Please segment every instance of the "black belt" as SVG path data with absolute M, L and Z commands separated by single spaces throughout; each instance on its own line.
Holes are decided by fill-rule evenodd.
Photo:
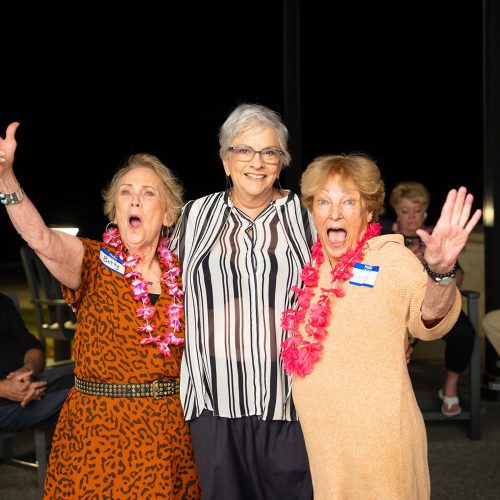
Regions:
M 123 398 L 152 397 L 156 399 L 165 398 L 179 393 L 179 379 L 158 380 L 153 382 L 140 384 L 121 384 L 94 382 L 85 381 L 80 379 L 75 376 L 75 387 L 78 391 L 88 395 Z

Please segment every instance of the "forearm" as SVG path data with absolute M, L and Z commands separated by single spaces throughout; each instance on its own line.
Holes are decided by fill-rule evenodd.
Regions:
M 30 370 L 32 370 L 35 375 L 43 371 L 45 367 L 45 357 L 42 351 L 38 348 L 34 348 L 29 350 L 25 353 L 24 360 L 24 367 Z
M 12 223 L 16 230 L 26 242 L 39 256 L 52 274 L 65 285 L 73 289 L 77 289 L 80 282 L 80 273 L 83 256 L 83 246 L 78 238 L 47 227 L 37 209 L 25 193 L 24 198 L 19 203 L 5 207 Z M 19 185 L 11 169 L 10 169 L 0 177 L 0 191 L 6 193 L 15 191 Z
M 81 267 L 83 256 L 83 245 L 77 237 L 48 228 L 31 200 L 26 195 L 19 204 L 7 206 L 7 211 L 12 223 L 19 234 L 37 254 L 51 273 L 62 283 L 70 288 L 75 289 L 79 288 Z
M 434 280 L 427 276 L 427 284 L 423 302 L 421 307 L 422 319 L 427 326 L 431 326 L 437 323 L 447 315 L 454 303 L 456 295 L 456 286 L 454 283 L 444 286 L 437 284 Z
M 46 225 L 36 208 L 26 195 L 26 192 L 22 201 L 14 205 L 7 204 L 5 208 L 10 219 L 16 230 L 29 246 L 36 250 L 42 251 L 51 244 L 51 231 Z M 12 168 L 7 168 L 0 177 L 0 192 L 6 193 L 10 193 L 15 191 L 19 188 L 20 184 L 16 177 Z

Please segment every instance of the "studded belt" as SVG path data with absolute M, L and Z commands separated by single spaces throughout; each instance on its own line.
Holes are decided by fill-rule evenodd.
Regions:
M 134 384 L 120 384 L 93 382 L 85 381 L 80 379 L 75 376 L 75 387 L 78 391 L 88 395 L 123 398 L 152 397 L 156 399 L 165 398 L 179 393 L 179 383 L 178 379 L 159 380 L 150 383 Z

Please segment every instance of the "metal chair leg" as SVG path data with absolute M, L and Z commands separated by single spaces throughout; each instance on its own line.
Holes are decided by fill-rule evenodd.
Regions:
M 37 468 L 38 483 L 40 487 L 43 487 L 44 483 L 47 464 L 47 447 L 46 430 L 44 426 L 34 429 L 35 450 L 38 469 Z

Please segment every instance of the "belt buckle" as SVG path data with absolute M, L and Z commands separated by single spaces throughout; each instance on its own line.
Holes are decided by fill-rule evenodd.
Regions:
M 152 394 L 154 399 L 159 399 L 161 398 L 159 394 L 160 389 L 159 386 L 159 381 L 157 380 L 155 381 L 153 381 L 151 385 L 152 387 Z

